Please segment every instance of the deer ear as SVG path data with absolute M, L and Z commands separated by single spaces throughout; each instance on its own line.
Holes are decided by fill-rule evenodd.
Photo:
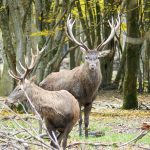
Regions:
M 99 58 L 107 56 L 110 52 L 110 50 L 106 50 L 99 52 Z

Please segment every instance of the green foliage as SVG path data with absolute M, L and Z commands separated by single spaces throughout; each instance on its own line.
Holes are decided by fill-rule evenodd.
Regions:
M 104 0 L 97 0 L 89 1 L 83 0 L 79 0 L 83 16 L 84 20 L 85 19 L 90 16 L 89 15 L 87 12 L 89 8 L 86 7 L 87 3 L 89 3 L 90 7 L 92 10 L 93 15 L 96 16 L 97 15 L 96 12 L 96 3 L 98 2 L 103 13 L 104 9 Z M 76 18 L 81 18 L 81 17 L 77 8 L 78 7 L 74 7 L 71 11 L 71 12 L 75 17 Z M 78 0 L 74 2 L 77 3 L 78 3 L 78 1 Z

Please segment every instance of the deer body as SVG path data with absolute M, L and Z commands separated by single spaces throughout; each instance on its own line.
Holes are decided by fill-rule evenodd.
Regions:
M 102 51 L 104 47 L 114 36 L 116 31 L 120 24 L 120 19 L 115 21 L 117 21 L 117 25 L 115 27 L 114 22 L 112 18 L 112 25 L 109 21 L 109 24 L 111 28 L 111 32 L 107 40 L 100 44 L 97 48 L 92 50 L 87 47 L 83 42 L 81 39 L 81 42 L 80 42 L 76 40 L 72 32 L 73 25 L 75 21 L 71 20 L 70 15 L 67 20 L 67 32 L 68 38 L 81 47 L 82 52 L 84 53 L 84 57 L 85 59 L 84 64 L 72 70 L 68 71 L 64 71 L 50 74 L 39 84 L 40 86 L 41 87 L 47 90 L 59 90 L 64 89 L 70 92 L 78 100 L 80 108 L 80 115 L 79 128 L 80 136 L 82 133 L 82 126 L 81 128 L 82 123 L 82 119 L 81 106 L 85 107 L 84 108 L 84 116 L 85 132 L 85 136 L 88 137 L 88 135 L 89 115 L 92 107 L 92 103 L 96 96 L 97 91 L 102 79 L 100 64 L 99 58 L 102 57 L 106 56 L 109 52 L 110 51 Z
M 53 138 L 51 145 L 57 148 L 57 144 L 53 142 L 54 139 L 55 142 L 55 138 L 52 132 L 52 130 L 55 134 L 57 130 L 59 133 L 57 140 L 60 145 L 62 140 L 63 149 L 65 149 L 67 144 L 67 139 L 68 135 L 75 124 L 78 121 L 79 117 L 79 113 L 80 111 L 78 102 L 73 95 L 71 95 L 68 91 L 64 90 L 56 91 L 48 91 L 43 89 L 39 87 L 29 80 L 26 79 L 27 74 L 30 73 L 33 68 L 35 64 L 33 59 L 32 58 L 31 64 L 28 68 L 27 62 L 26 65 L 27 69 L 23 67 L 21 63 L 20 64 L 22 68 L 23 70 L 24 68 L 24 74 L 22 74 L 18 71 L 20 74 L 20 76 L 15 75 L 12 71 L 9 71 L 10 76 L 17 80 L 19 80 L 19 84 L 14 90 L 8 97 L 6 103 L 6 104 L 15 103 L 19 100 L 21 101 L 28 100 L 33 107 L 33 110 L 38 112 L 44 120 L 48 131 L 52 138 Z
M 101 75 L 100 66 L 98 65 L 96 70 L 94 71 L 89 70 L 85 63 L 84 65 L 74 68 L 76 69 L 71 70 L 67 70 L 53 73 L 49 75 L 40 83 L 40 87 L 47 90 L 59 90 L 63 89 L 68 91 L 77 98 L 81 106 L 85 106 L 87 104 L 92 102 L 92 98 L 95 97 L 98 87 L 99 87 L 102 76 Z M 86 102 L 85 100 L 86 98 Z
M 47 76 L 47 77 L 38 85 L 44 89 L 51 91 L 54 90 L 61 90 L 63 89 L 68 91 L 73 95 L 74 95 L 77 100 L 78 100 L 80 107 L 80 120 L 79 124 L 80 132 L 80 136 L 82 133 L 82 129 L 81 131 L 82 125 L 82 118 L 81 109 L 82 105 L 85 109 L 84 108 L 85 120 L 84 118 L 85 126 L 86 130 L 85 131 L 86 136 L 88 136 L 87 127 L 88 129 L 89 116 L 90 110 L 91 112 L 92 103 L 96 96 L 97 91 L 100 85 L 102 77 L 100 67 L 100 63 L 97 56 L 96 61 L 96 65 L 94 69 L 89 69 L 89 63 L 86 62 L 82 65 L 73 69 L 74 70 L 67 70 L 53 73 Z M 92 53 L 97 54 L 97 52 L 92 51 Z
M 48 91 L 43 89 L 32 83 L 28 80 L 25 80 L 22 86 L 24 90 L 28 96 L 35 108 L 41 116 L 45 121 L 45 123 L 50 135 L 53 130 L 55 132 L 56 130 L 60 132 L 60 136 L 62 133 L 63 135 L 62 139 L 60 139 L 58 138 L 59 143 L 60 143 L 63 138 L 63 146 L 65 150 L 68 135 L 71 130 L 79 118 L 79 106 L 77 100 L 68 92 L 64 90 L 56 91 Z M 26 95 L 21 92 L 21 94 L 18 93 L 20 92 L 15 93 L 15 91 L 8 97 L 8 101 L 6 102 L 12 103 L 16 102 L 19 99 L 26 99 Z

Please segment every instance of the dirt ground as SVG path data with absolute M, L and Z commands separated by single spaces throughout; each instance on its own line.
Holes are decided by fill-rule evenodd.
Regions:
M 130 140 L 131 141 L 143 132 L 143 130 L 141 130 L 142 124 L 145 122 L 150 122 L 150 95 L 146 94 L 138 95 L 139 105 L 139 109 L 137 110 L 122 110 L 121 108 L 123 100 L 122 94 L 117 91 L 100 91 L 96 99 L 93 103 L 93 107 L 90 116 L 89 133 L 89 137 L 87 140 L 84 136 L 80 137 L 78 135 L 78 123 L 73 129 L 73 130 L 70 135 L 68 141 L 68 145 L 70 145 L 71 146 L 67 149 L 76 150 L 117 150 L 146 150 L 144 149 L 150 150 L 150 133 L 146 134 L 143 138 L 139 140 L 135 143 L 133 142 L 129 142 Z M 4 98 L 0 98 L 0 103 L 2 103 Z M 128 142 L 130 143 L 122 147 L 121 145 L 128 143 Z M 2 117 L 1 115 L 0 113 L 0 117 Z M 115 147 L 118 146 L 119 144 L 119 147 Z M 84 131 L 84 126 L 83 129 Z
M 88 140 L 84 138 L 78 139 L 77 137 L 73 142 L 71 139 L 70 144 L 71 144 L 75 142 L 84 143 L 84 144 L 79 145 L 75 148 L 82 150 L 82 149 L 91 150 L 107 150 L 111 149 L 124 150 L 141 150 L 148 149 L 150 150 L 150 133 L 149 133 L 140 140 L 139 138 L 136 143 L 128 141 L 131 141 L 137 137 L 143 132 L 145 132 L 146 131 L 141 130 L 142 124 L 145 122 L 150 122 L 150 95 L 146 94 L 140 95 L 138 95 L 139 105 L 139 109 L 137 110 L 122 110 L 121 107 L 123 102 L 123 98 L 122 94 L 117 91 L 100 91 L 96 99 L 93 103 L 93 107 L 90 115 L 90 119 L 89 132 L 90 136 L 89 140 Z M 114 144 L 121 145 L 117 147 L 112 146 Z M 130 143 L 124 146 L 121 146 L 122 145 L 128 142 Z M 76 130 L 77 133 L 78 126 L 75 130 Z M 87 146 L 89 145 L 93 145 L 91 147 Z M 111 146 L 110 146 L 106 146 L 110 144 Z M 100 146 L 95 146 L 95 145 L 99 145 Z M 75 134 L 74 132 L 71 134 Z
M 98 132 L 102 132 L 102 136 L 107 137 L 109 133 L 110 135 L 110 139 L 113 138 L 117 138 L 117 134 L 119 134 L 123 137 L 128 134 L 130 136 L 131 134 L 131 138 L 124 140 L 119 139 L 120 141 L 121 142 L 117 141 L 117 145 L 122 145 L 128 142 L 130 143 L 125 146 L 122 146 L 115 148 L 111 146 L 105 146 L 108 144 L 109 145 L 110 143 L 114 143 L 114 140 L 112 139 L 112 142 L 105 140 L 104 139 L 104 143 L 108 143 L 107 144 L 103 146 L 95 146 L 91 148 L 91 149 L 107 150 L 110 149 L 128 150 L 133 150 L 150 149 L 150 134 L 146 135 L 146 141 L 149 141 L 147 144 L 144 140 L 140 142 L 136 142 L 136 144 L 133 142 L 129 142 L 130 141 L 131 141 L 143 132 L 144 132 L 141 128 L 143 123 L 146 122 L 150 122 L 150 95 L 146 94 L 138 95 L 139 106 L 139 110 L 122 110 L 121 107 L 123 102 L 123 98 L 122 94 L 117 91 L 100 91 L 96 99 L 93 103 L 93 106 L 90 117 L 90 124 L 94 124 L 95 127 L 96 125 L 97 121 L 100 125 L 92 131 L 94 129 L 90 129 L 92 125 L 89 126 L 89 133 L 91 134 Z M 106 128 L 108 127 L 112 129 L 108 131 L 103 130 L 104 126 Z M 103 138 L 100 139 L 95 141 L 96 143 L 99 142 L 103 141 Z M 86 147 L 82 148 L 81 147 L 78 149 L 90 149 L 90 148 Z M 116 137 L 111 137 L 112 133 L 116 135 Z M 139 141 L 141 140 L 136 140 Z

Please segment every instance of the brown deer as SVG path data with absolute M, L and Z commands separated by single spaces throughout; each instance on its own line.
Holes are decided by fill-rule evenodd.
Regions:
M 102 79 L 100 64 L 99 58 L 102 57 L 106 56 L 109 52 L 108 50 L 102 51 L 105 45 L 111 41 L 111 40 L 114 36 L 120 24 L 120 20 L 118 15 L 117 25 L 115 27 L 114 22 L 112 18 L 112 24 L 108 21 L 111 28 L 111 32 L 107 40 L 106 40 L 100 44 L 97 48 L 90 50 L 82 41 L 82 39 L 79 43 L 75 38 L 72 32 L 73 25 L 75 21 L 71 20 L 70 15 L 67 20 L 67 34 L 70 40 L 71 40 L 75 43 L 81 47 L 81 49 L 85 56 L 85 60 L 83 65 L 76 67 L 72 70 L 67 70 L 49 74 L 39 85 L 41 87 L 47 90 L 59 90 L 63 89 L 69 91 L 78 100 L 80 108 L 79 132 L 79 135 L 82 135 L 82 117 L 81 108 L 83 105 L 84 109 L 84 116 L 85 132 L 85 136 L 88 137 L 88 135 L 89 115 L 92 107 L 92 103 L 95 98 Z
M 20 64 L 24 70 L 24 74 L 20 74 L 20 76 L 15 75 L 12 71 L 9 71 L 10 76 L 15 79 L 19 81 L 19 86 L 17 86 L 17 90 L 10 94 L 6 102 L 6 104 L 14 103 L 18 101 L 18 99 L 25 100 L 27 99 L 27 95 L 36 110 L 41 116 L 41 118 L 43 118 L 45 122 L 45 124 L 49 133 L 55 142 L 55 138 L 52 132 L 52 130 L 55 134 L 58 130 L 59 134 L 57 138 L 59 144 L 61 144 L 61 140 L 62 142 L 63 149 L 65 149 L 67 144 L 67 139 L 68 135 L 79 118 L 79 111 L 80 111 L 78 102 L 73 95 L 71 95 L 68 91 L 64 90 L 56 91 L 48 91 L 41 88 L 36 85 L 29 80 L 26 79 L 27 74 L 32 70 L 35 64 L 32 58 L 31 64 L 29 67 L 26 62 L 26 68 L 22 66 L 21 62 Z M 57 148 L 57 146 L 52 140 L 50 144 L 56 148 Z

